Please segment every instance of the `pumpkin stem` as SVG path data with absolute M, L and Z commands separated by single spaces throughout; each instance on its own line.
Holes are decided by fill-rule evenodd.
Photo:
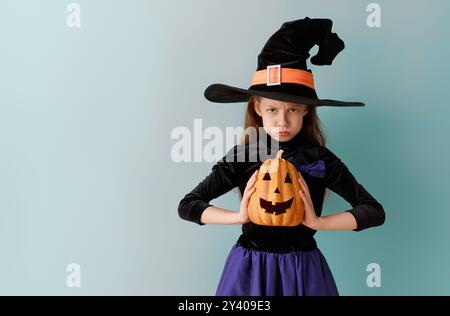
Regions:
M 276 157 L 276 159 L 281 159 L 281 157 L 283 152 L 284 151 L 280 149 L 277 154 Z

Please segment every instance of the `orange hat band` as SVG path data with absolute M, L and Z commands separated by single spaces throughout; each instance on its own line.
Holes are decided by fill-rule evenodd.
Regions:
M 293 83 L 303 85 L 308 87 L 314 90 L 314 81 L 312 73 L 303 70 L 288 68 L 283 68 L 279 65 L 274 65 L 272 66 L 267 66 L 267 69 L 265 70 L 256 71 L 252 80 L 251 85 L 257 85 L 264 84 L 268 86 L 276 85 L 280 85 L 283 83 Z

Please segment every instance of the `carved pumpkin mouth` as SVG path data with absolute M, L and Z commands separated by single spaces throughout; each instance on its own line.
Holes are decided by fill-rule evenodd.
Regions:
M 286 201 L 282 202 L 275 202 L 274 206 L 273 203 L 262 198 L 260 198 L 260 207 L 264 209 L 266 213 L 270 213 L 272 214 L 279 215 L 285 213 L 287 209 L 291 207 L 294 198 L 292 196 L 292 198 Z

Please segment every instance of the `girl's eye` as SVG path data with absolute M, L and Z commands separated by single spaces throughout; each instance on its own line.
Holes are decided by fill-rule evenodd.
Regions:
M 266 112 L 273 113 L 274 113 L 278 111 L 278 109 L 270 108 L 266 110 L 268 111 Z M 295 113 L 299 111 L 299 109 L 289 109 L 290 112 Z

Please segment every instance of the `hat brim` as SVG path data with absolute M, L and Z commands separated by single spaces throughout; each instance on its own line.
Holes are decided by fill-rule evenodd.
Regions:
M 310 98 L 292 94 L 280 92 L 253 90 L 244 89 L 227 85 L 215 83 L 207 87 L 204 93 L 206 99 L 212 102 L 225 103 L 248 102 L 250 96 L 254 95 L 276 100 L 301 104 L 320 106 L 351 107 L 358 106 L 365 106 L 365 104 L 361 102 L 350 102 L 326 99 Z

